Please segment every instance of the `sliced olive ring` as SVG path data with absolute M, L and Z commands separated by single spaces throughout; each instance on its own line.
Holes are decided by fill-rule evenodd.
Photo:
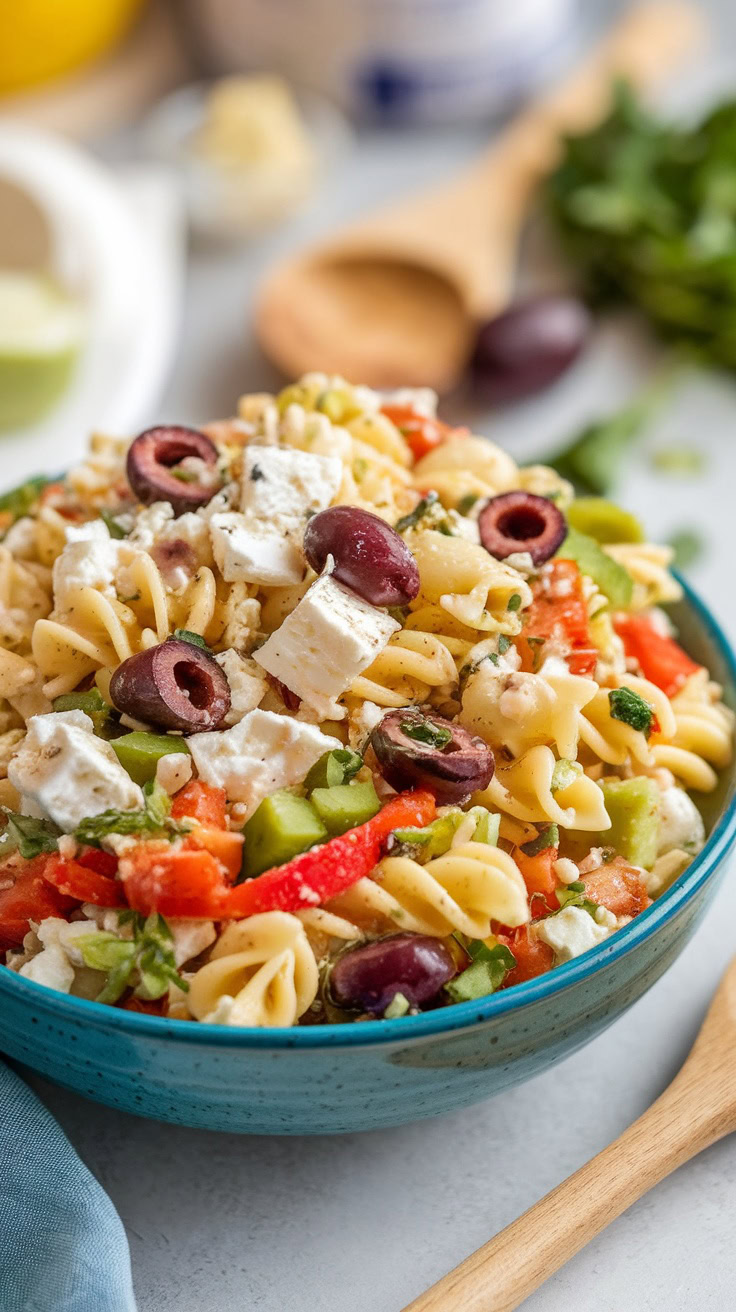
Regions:
M 413 707 L 388 712 L 373 730 L 370 741 L 382 775 L 390 785 L 398 790 L 413 787 L 427 788 L 441 803 L 461 803 L 473 793 L 488 787 L 494 772 L 495 764 L 492 750 L 481 738 L 473 735 L 461 726 L 431 712 L 423 712 Z
M 552 557 L 561 545 L 567 535 L 567 523 L 561 511 L 548 498 L 518 490 L 501 494 L 489 499 L 479 513 L 478 526 L 482 545 L 495 558 L 504 559 L 515 553 L 528 553 L 535 565 L 540 565 Z
M 134 718 L 163 728 L 180 730 L 186 733 L 204 732 L 218 728 L 230 709 L 230 689 L 225 673 L 215 659 L 204 650 L 185 640 L 173 638 L 126 659 L 115 671 L 110 682 L 110 696 L 117 709 Z
M 181 426 L 159 426 L 146 430 L 134 439 L 127 453 L 126 471 L 129 484 L 139 501 L 147 505 L 160 501 L 169 501 L 177 515 L 207 504 L 218 489 L 216 485 L 204 485 L 196 481 L 187 481 L 177 476 L 174 468 L 187 458 L 199 459 L 211 470 L 216 466 L 218 457 L 217 447 L 203 432 Z

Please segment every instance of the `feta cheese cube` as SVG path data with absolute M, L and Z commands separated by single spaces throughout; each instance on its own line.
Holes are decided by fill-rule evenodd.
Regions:
M 214 942 L 217 936 L 214 924 L 211 920 L 197 920 L 175 919 L 170 918 L 167 922 L 174 941 L 173 949 L 176 966 L 180 966 L 198 956 Z
M 10 762 L 8 774 L 12 784 L 31 805 L 66 831 L 73 830 L 84 817 L 96 815 L 107 809 L 125 810 L 140 808 L 144 802 L 141 791 L 120 764 L 110 744 L 94 735 L 92 720 L 79 709 L 35 716 L 29 721 L 27 734 L 17 754 Z
M 246 817 L 254 811 L 262 799 L 278 789 L 295 785 L 301 782 L 313 764 L 326 752 L 335 749 L 335 739 L 323 733 L 316 727 L 276 713 L 254 709 L 230 729 L 193 735 L 188 742 L 199 776 L 210 785 L 225 788 L 229 800 L 244 804 Z
M 231 694 L 231 706 L 224 723 L 229 726 L 236 724 L 250 711 L 257 707 L 268 690 L 268 684 L 260 668 L 252 659 L 241 657 L 234 649 L 230 648 L 216 655 L 215 659 L 226 674 Z
M 340 486 L 343 469 L 342 462 L 334 456 L 319 455 L 292 448 L 250 445 L 244 449 L 243 459 L 241 508 L 251 521 L 257 520 L 300 542 L 309 516 L 329 506 Z
M 701 850 L 705 841 L 705 831 L 703 819 L 692 798 L 681 787 L 673 786 L 662 790 L 659 799 L 659 837 L 657 855 L 663 855 L 675 849 L 681 849 L 694 856 Z
M 401 626 L 386 613 L 371 605 L 337 582 L 328 574 L 323 574 L 311 586 L 303 598 L 282 624 L 254 654 L 254 659 L 266 670 L 281 681 L 324 718 L 343 718 L 344 710 L 336 704 L 336 698 L 349 688 L 355 678 L 371 663 Z
M 166 753 L 158 760 L 156 768 L 156 782 L 171 796 L 181 789 L 191 778 L 192 774 L 191 755 L 187 752 Z
M 165 530 L 174 518 L 174 510 L 170 503 L 158 501 L 140 510 L 136 516 L 134 526 L 127 540 L 135 544 L 143 550 L 148 551 Z
M 43 950 L 20 967 L 20 975 L 35 982 L 64 993 L 69 993 L 75 977 L 74 969 L 62 948 L 57 944 Z
M 604 941 L 612 931 L 608 925 L 598 923 L 583 907 L 567 906 L 557 913 L 544 919 L 533 927 L 537 937 L 550 946 L 555 953 L 557 964 L 571 960 Z
M 95 589 L 110 597 L 115 596 L 114 579 L 120 562 L 121 548 L 130 556 L 130 550 L 127 543 L 110 539 L 106 526 L 100 519 L 78 526 L 71 526 L 67 531 L 68 543 L 54 562 L 52 578 L 53 582 L 55 609 L 62 613 L 73 606 L 76 595 L 81 588 L 88 587 Z
M 268 586 L 283 586 L 299 582 L 304 574 L 304 561 L 300 547 L 290 540 L 251 522 L 239 512 L 225 512 L 213 516 L 210 522 L 210 531 L 215 561 L 226 582 L 248 582 Z

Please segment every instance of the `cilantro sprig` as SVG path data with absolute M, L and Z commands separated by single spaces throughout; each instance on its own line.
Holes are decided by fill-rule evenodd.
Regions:
M 78 943 L 85 965 L 93 969 L 105 972 L 107 979 L 96 1001 L 114 1004 L 135 981 L 134 995 L 145 1000 L 153 1000 L 162 997 L 172 982 L 186 992 L 189 986 L 178 972 L 175 961 L 173 936 L 165 919 L 155 912 L 144 918 L 136 912 L 122 912 L 119 918 L 120 927 L 128 923 L 132 924 L 132 938 L 124 938 L 107 931 L 94 932 L 79 938 Z

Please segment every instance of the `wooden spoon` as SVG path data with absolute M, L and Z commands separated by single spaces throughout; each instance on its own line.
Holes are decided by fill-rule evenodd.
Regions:
M 653 85 L 699 44 L 703 20 L 685 0 L 652 0 L 630 10 L 565 84 L 526 109 L 469 169 L 441 187 L 427 191 L 350 226 L 327 242 L 275 270 L 264 284 L 256 308 L 256 331 L 264 351 L 288 377 L 313 368 L 377 386 L 430 385 L 444 391 L 457 380 L 467 359 L 477 323 L 500 312 L 511 297 L 517 243 L 529 203 L 540 180 L 556 163 L 561 133 L 585 131 L 601 119 L 609 107 L 612 80 L 621 75 L 643 89 Z
M 406 1312 L 510 1312 L 604 1228 L 676 1168 L 736 1128 L 736 958 L 723 977 L 690 1054 L 678 1075 L 654 1104 L 614 1142 L 408 1306 Z

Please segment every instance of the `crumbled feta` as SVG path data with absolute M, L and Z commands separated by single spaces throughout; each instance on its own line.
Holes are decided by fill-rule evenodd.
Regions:
M 230 648 L 216 655 L 215 659 L 226 674 L 231 694 L 231 707 L 224 721 L 227 726 L 231 726 L 239 722 L 245 714 L 257 707 L 268 690 L 268 684 L 259 666 L 250 658 L 243 658 L 234 649 Z
M 36 543 L 36 535 L 37 525 L 35 520 L 28 516 L 24 516 L 15 521 L 7 531 L 3 539 L 3 545 L 15 559 L 31 560 L 35 557 Z
M 335 701 L 384 648 L 392 634 L 401 627 L 395 620 L 338 583 L 327 574 L 323 574 L 312 585 L 292 612 L 254 655 L 255 660 L 325 718 L 342 718 L 344 712 Z
M 568 858 L 558 858 L 553 864 L 553 870 L 560 882 L 565 885 L 578 882 L 580 877 L 580 872 L 578 867 L 575 862 Z
M 215 514 L 210 521 L 211 542 L 215 560 L 225 582 L 244 582 L 257 583 L 263 586 L 283 586 L 300 582 L 304 573 L 304 560 L 300 547 L 292 541 L 248 520 L 245 516 L 237 512 Z
M 680 787 L 675 786 L 663 790 L 659 797 L 659 833 L 657 855 L 662 855 L 676 848 L 682 849 L 692 856 L 701 850 L 705 841 L 705 831 L 703 819 L 691 797 Z
M 505 564 L 516 570 L 526 577 L 536 572 L 536 567 L 530 553 L 521 551 L 519 552 L 514 552 L 505 557 Z
M 231 1019 L 235 1000 L 230 994 L 224 994 L 219 997 L 215 1008 L 204 1016 L 203 1023 L 211 1024 L 228 1025 L 233 1023 Z
M 114 580 L 120 561 L 121 549 L 130 552 L 127 543 L 111 539 L 103 520 L 94 520 L 76 527 L 70 526 L 67 530 L 67 544 L 53 564 L 53 583 L 55 608 L 62 613 L 73 605 L 76 593 L 82 588 L 89 587 L 97 590 L 110 597 L 115 595 Z
M 359 752 L 362 752 L 373 729 L 383 717 L 387 709 L 369 701 L 364 701 L 348 714 L 348 731 L 350 747 Z
M 241 508 L 250 521 L 259 521 L 274 531 L 293 538 L 299 545 L 309 516 L 330 505 L 340 486 L 343 473 L 342 461 L 333 456 L 318 455 L 292 448 L 252 445 L 245 448 L 243 458 Z
M 550 946 L 554 952 L 558 964 L 571 960 L 604 941 L 612 931 L 608 926 L 597 923 L 587 911 L 579 907 L 567 906 L 557 913 L 546 918 L 533 927 L 537 937 Z
M 79 940 L 96 931 L 95 922 L 88 919 L 69 922 L 59 917 L 49 917 L 40 922 L 36 930 L 36 934 L 44 949 L 59 947 L 63 950 L 72 965 L 81 966 L 85 963 L 78 944 Z
M 61 946 L 52 946 L 42 951 L 21 966 L 18 973 L 22 976 L 35 982 L 64 993 L 69 993 L 75 977 L 74 970 Z
M 156 781 L 170 796 L 177 792 L 192 778 L 192 761 L 189 752 L 176 752 L 166 754 L 159 758 L 156 769 Z
M 619 921 L 617 916 L 606 907 L 602 905 L 598 905 L 595 912 L 595 919 L 598 924 L 606 927 L 612 931 L 619 927 Z
M 292 786 L 301 782 L 313 764 L 326 752 L 334 749 L 335 740 L 313 726 L 277 713 L 254 709 L 230 729 L 193 735 L 188 742 L 199 775 L 206 783 L 225 788 L 229 800 L 245 804 L 245 816 L 251 814 L 263 798 L 280 788 Z
M 406 387 L 394 390 L 385 390 L 380 393 L 380 403 L 383 404 L 410 408 L 419 414 L 432 418 L 436 417 L 438 400 L 437 392 L 427 387 L 414 388 Z
M 26 736 L 17 754 L 10 763 L 8 774 L 12 784 L 30 804 L 65 830 L 73 830 L 84 817 L 96 815 L 107 809 L 123 810 L 139 808 L 144 804 L 141 791 L 120 764 L 110 744 L 94 735 L 92 720 L 78 709 L 32 717 L 29 722 Z
M 197 920 L 175 919 L 170 918 L 167 922 L 174 941 L 174 956 L 176 965 L 180 966 L 198 956 L 214 942 L 217 936 L 214 924 L 211 920 Z
M 174 518 L 174 510 L 169 502 L 159 501 L 139 511 L 136 517 L 134 526 L 129 536 L 128 541 L 137 545 L 143 550 L 148 551 Z

